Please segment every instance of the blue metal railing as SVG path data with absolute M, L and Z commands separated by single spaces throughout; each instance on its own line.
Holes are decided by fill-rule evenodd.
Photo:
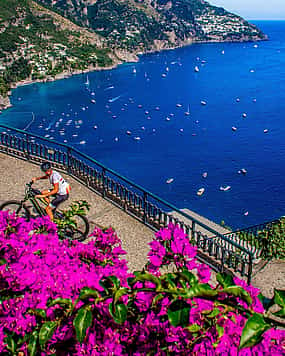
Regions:
M 252 253 L 255 259 L 259 258 L 268 259 L 273 257 L 276 258 L 285 258 L 285 244 L 284 240 L 285 236 L 285 230 L 284 219 L 285 218 L 281 219 L 263 223 L 236 231 L 225 234 L 224 236 L 237 243 L 245 248 Z
M 214 229 L 192 216 L 181 211 L 176 207 L 131 181 L 92 158 L 69 146 L 28 132 L 0 124 L 0 151 L 37 163 L 47 160 L 53 162 L 54 166 L 64 171 L 85 185 L 89 188 L 139 220 L 146 225 L 155 230 L 165 227 L 172 223 L 180 226 L 189 237 L 192 243 L 198 247 L 199 259 L 212 267 L 216 271 L 232 270 L 246 276 L 249 284 L 251 278 L 253 257 L 253 253 L 239 243 L 221 234 Z M 175 217 L 171 212 L 176 212 Z

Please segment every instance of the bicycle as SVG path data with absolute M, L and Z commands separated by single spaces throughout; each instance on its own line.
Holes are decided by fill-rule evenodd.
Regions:
M 0 210 L 7 210 L 15 212 L 16 216 L 21 217 L 28 221 L 33 217 L 39 216 L 43 216 L 47 215 L 45 209 L 40 203 L 47 207 L 47 203 L 44 198 L 36 198 L 35 196 L 42 193 L 39 190 L 32 188 L 33 182 L 30 182 L 25 184 L 25 195 L 22 201 L 10 200 L 5 202 L 0 205 Z M 69 239 L 74 240 L 83 241 L 88 235 L 90 227 L 87 218 L 83 215 L 76 213 L 71 217 L 71 223 L 58 225 L 59 235 Z M 55 210 L 53 211 L 55 220 L 64 221 L 65 217 L 63 212 Z M 29 201 L 32 205 L 32 211 L 36 213 L 36 215 L 31 214 L 30 208 L 25 203 Z

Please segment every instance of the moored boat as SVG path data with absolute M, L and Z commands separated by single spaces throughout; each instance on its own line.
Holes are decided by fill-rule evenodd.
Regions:
M 197 195 L 200 196 L 205 192 L 205 188 L 200 188 L 199 190 L 198 188 Z

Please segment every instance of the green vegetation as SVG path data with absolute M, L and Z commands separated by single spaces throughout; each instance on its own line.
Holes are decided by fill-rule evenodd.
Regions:
M 85 70 L 90 66 L 97 67 L 108 66 L 112 64 L 111 58 L 109 57 L 110 51 L 101 48 L 89 42 L 92 37 L 87 30 L 81 29 L 75 30 L 75 25 L 65 20 L 67 24 L 63 27 L 51 12 L 40 7 L 30 0 L 6 0 L 1 2 L 0 13 L 0 51 L 0 56 L 2 65 L 0 68 L 0 94 L 5 96 L 12 84 L 25 79 L 43 79 L 56 76 L 64 71 L 69 72 L 80 69 Z
M 260 251 L 260 257 L 267 259 L 274 258 L 285 259 L 285 217 L 283 217 L 277 221 L 268 224 L 259 230 L 258 229 L 257 233 L 245 230 L 238 233 L 238 237 L 244 241 L 248 241 L 250 245 L 254 247 Z

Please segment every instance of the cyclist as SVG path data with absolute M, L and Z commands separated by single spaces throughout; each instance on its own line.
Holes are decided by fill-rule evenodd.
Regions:
M 53 220 L 53 210 L 57 208 L 59 204 L 65 201 L 69 198 L 70 186 L 60 174 L 56 171 L 52 169 L 50 162 L 43 162 L 40 167 L 45 174 L 44 176 L 37 177 L 33 177 L 32 180 L 34 182 L 41 179 L 49 179 L 50 183 L 53 185 L 53 189 L 49 190 L 45 190 L 41 192 L 41 194 L 34 196 L 37 198 L 44 198 L 48 204 L 45 209 L 46 213 L 47 213 L 51 220 Z M 55 196 L 51 202 L 49 198 L 52 197 L 51 196 Z

